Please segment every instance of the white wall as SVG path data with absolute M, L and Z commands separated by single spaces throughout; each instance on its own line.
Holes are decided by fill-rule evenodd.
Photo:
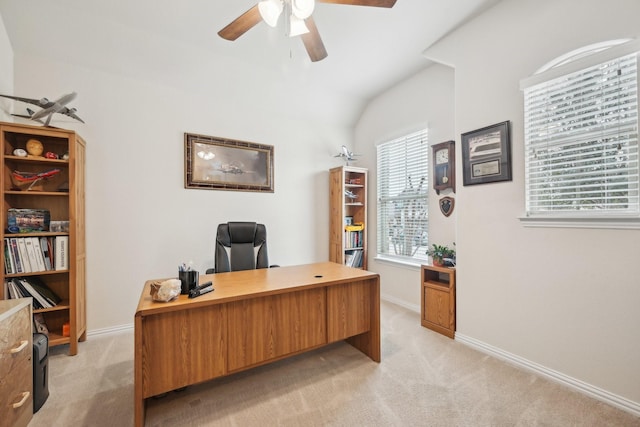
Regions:
M 88 254 L 87 309 L 89 331 L 131 324 L 144 280 L 176 276 L 178 263 L 191 260 L 200 272 L 213 265 L 214 234 L 218 223 L 234 220 L 254 220 L 267 225 L 270 260 L 282 266 L 328 260 L 328 169 L 341 163 L 332 156 L 342 144 L 350 144 L 350 129 L 330 123 L 293 118 L 274 107 L 271 111 L 255 106 L 254 94 L 238 90 L 235 98 L 229 102 L 202 94 L 183 91 L 162 84 L 45 59 L 16 54 L 16 92 L 24 96 L 54 96 L 74 90 L 79 94 L 74 103 L 86 125 L 59 117 L 54 125 L 77 130 L 87 140 L 87 250 Z M 275 194 L 184 189 L 184 131 L 274 145 L 275 153 Z M 46 80 L 41 75 L 24 70 L 46 70 Z M 262 102 L 277 105 L 278 97 Z M 234 82 L 223 81 L 218 84 L 226 87 Z
M 0 94 L 13 95 L 13 50 L 7 34 L 2 16 L 0 14 Z M 11 113 L 10 100 L 4 98 L 0 98 L 0 120 L 5 121 L 12 121 L 12 117 L 8 114 Z
M 441 65 L 432 65 L 382 94 L 369 103 L 360 118 L 355 128 L 356 152 L 363 153 L 363 161 L 357 165 L 369 168 L 370 176 L 368 235 L 369 241 L 369 269 L 381 274 L 381 292 L 384 298 L 418 311 L 420 306 L 420 271 L 418 267 L 403 266 L 373 259 L 376 252 L 376 158 L 376 144 L 427 127 L 429 131 L 429 139 L 430 145 L 454 139 L 454 74 L 451 68 Z M 455 226 L 457 206 L 451 216 L 445 217 L 439 212 L 438 199 L 446 195 L 456 197 L 452 190 L 445 190 L 438 196 L 433 189 L 430 180 L 429 203 L 429 242 L 451 246 L 455 240 Z
M 458 144 L 459 134 L 506 120 L 512 120 L 513 181 L 466 187 L 458 186 L 457 213 L 458 274 L 457 279 L 457 334 L 517 356 L 602 390 L 640 412 L 640 265 L 638 261 L 640 234 L 639 230 L 543 229 L 524 228 L 518 219 L 524 212 L 523 99 L 518 82 L 550 60 L 579 47 L 606 40 L 640 36 L 640 3 L 636 0 L 505 0 L 483 15 L 442 40 L 426 52 L 428 57 L 455 66 L 455 125 Z M 458 182 L 463 178 L 458 166 Z

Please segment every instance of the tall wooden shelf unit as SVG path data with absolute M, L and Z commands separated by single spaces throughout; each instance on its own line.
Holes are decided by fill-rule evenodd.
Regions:
M 349 166 L 342 166 L 330 169 L 330 248 L 329 261 L 349 265 L 348 260 L 351 256 L 358 255 L 362 261 L 358 268 L 367 269 L 367 201 L 368 171 L 364 168 Z M 348 216 L 353 224 L 361 224 L 365 227 L 360 234 L 361 239 L 354 245 L 345 229 Z
M 0 187 L 4 204 L 0 226 L 3 238 L 20 237 L 45 237 L 68 236 L 68 270 L 44 271 L 32 273 L 6 274 L 4 255 L 0 259 L 3 281 L 16 277 L 36 276 L 62 298 L 62 302 L 51 308 L 34 310 L 34 314 L 42 313 L 49 331 L 49 346 L 69 344 L 69 355 L 77 354 L 79 341 L 86 340 L 86 295 L 85 291 L 86 269 L 85 224 L 85 155 L 86 145 L 83 139 L 73 131 L 52 128 L 0 122 L 0 154 L 4 172 L 0 177 Z M 9 208 L 49 209 L 51 221 L 69 221 L 69 232 L 54 232 L 10 233 L 7 228 L 7 213 Z M 14 170 L 23 172 L 42 172 L 51 169 L 61 169 L 53 179 L 41 181 L 30 190 L 16 188 L 11 178 Z M 39 157 L 22 157 L 14 155 L 14 149 L 24 149 L 31 138 L 43 143 L 43 153 L 52 152 L 61 156 L 68 152 L 68 160 Z M 0 291 L 0 298 L 5 299 L 10 298 L 2 287 Z M 68 324 L 69 336 L 63 336 L 63 324 Z
M 455 278 L 455 268 L 433 266 L 424 264 L 421 268 L 421 325 L 434 331 L 438 332 L 451 338 L 454 338 L 456 326 L 456 300 L 455 291 L 456 287 Z

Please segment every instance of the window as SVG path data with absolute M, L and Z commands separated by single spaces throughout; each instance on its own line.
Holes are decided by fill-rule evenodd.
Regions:
M 427 262 L 428 234 L 428 148 L 427 129 L 377 145 L 377 256 L 415 263 Z
M 525 103 L 525 162 L 526 216 L 531 217 L 568 217 L 581 218 L 638 217 L 640 213 L 639 196 L 637 53 L 637 44 L 620 48 L 611 48 L 596 58 L 580 56 L 564 75 L 552 69 L 523 83 Z

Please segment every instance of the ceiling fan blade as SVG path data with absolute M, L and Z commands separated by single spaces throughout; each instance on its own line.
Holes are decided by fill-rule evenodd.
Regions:
M 305 20 L 306 25 L 310 32 L 301 35 L 302 40 L 312 62 L 317 62 L 327 57 L 327 52 L 314 21 L 312 17 L 310 17 Z
M 397 0 L 317 0 L 321 3 L 326 3 L 347 5 L 366 6 L 379 7 L 390 8 L 394 6 Z
M 218 32 L 218 35 L 223 38 L 231 41 L 235 40 L 257 24 L 263 20 L 259 12 L 258 6 L 257 4 L 237 18 L 224 28 Z

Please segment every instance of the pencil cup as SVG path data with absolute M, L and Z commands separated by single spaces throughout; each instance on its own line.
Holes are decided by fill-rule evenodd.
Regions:
M 179 271 L 179 279 L 181 282 L 181 294 L 187 294 L 188 296 L 190 290 L 195 288 L 198 286 L 199 276 L 199 271 L 188 270 L 190 271 Z

